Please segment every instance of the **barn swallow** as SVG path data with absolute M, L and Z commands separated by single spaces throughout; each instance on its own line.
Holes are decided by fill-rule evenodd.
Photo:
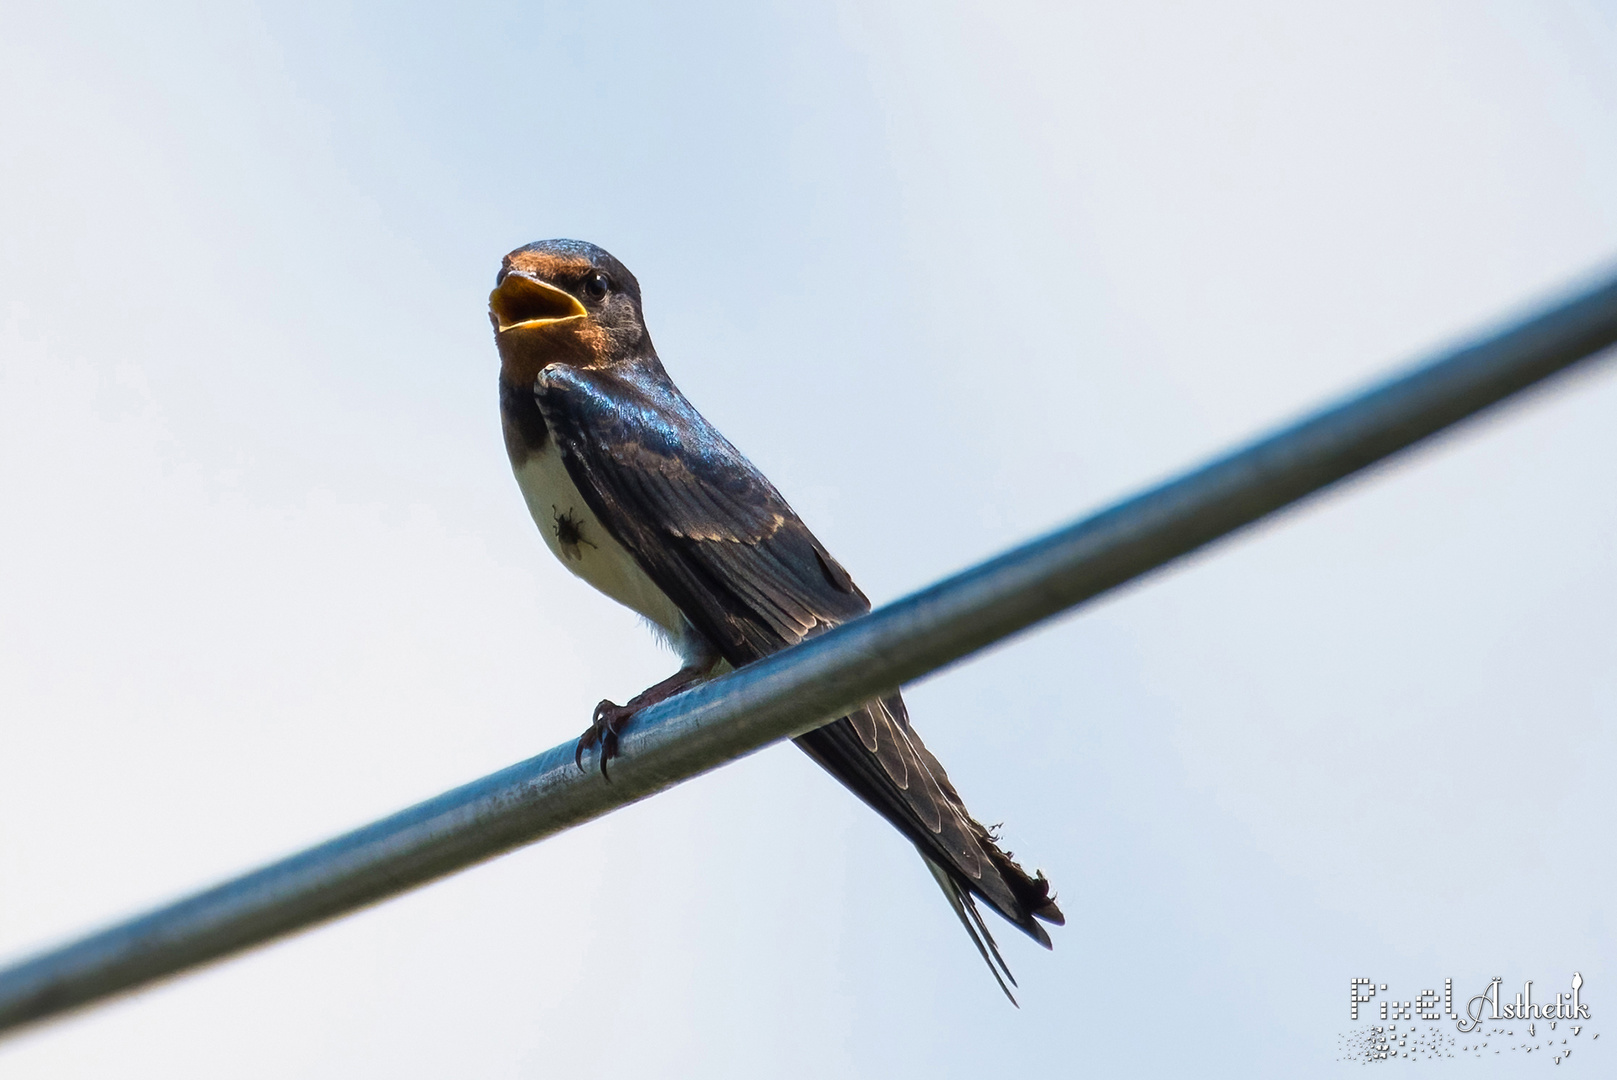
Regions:
M 489 303 L 501 368 L 499 383 L 504 438 L 519 487 L 547 546 L 568 570 L 646 619 L 683 660 L 679 671 L 620 706 L 603 699 L 578 743 L 575 760 L 596 746 L 604 773 L 625 722 L 638 711 L 716 674 L 742 666 L 869 611 L 871 605 L 843 567 L 819 542 L 772 484 L 690 404 L 667 375 L 645 327 L 639 284 L 623 263 L 591 243 L 552 239 L 521 247 L 504 257 Z M 894 692 L 795 740 L 800 748 L 912 841 L 1007 997 L 1012 978 L 974 901 L 979 899 L 1048 949 L 1051 940 L 1039 922 L 1065 923 L 1042 872 L 1030 877 L 969 812 L 941 766 L 912 728 L 902 696 Z

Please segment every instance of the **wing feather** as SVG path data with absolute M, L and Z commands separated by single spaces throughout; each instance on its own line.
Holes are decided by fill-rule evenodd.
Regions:
M 542 371 L 534 389 L 539 409 L 573 480 L 597 517 L 700 632 L 736 667 L 869 611 L 869 602 L 766 478 L 696 412 L 655 364 L 627 369 L 587 370 L 557 366 Z M 1061 920 L 1042 878 L 1030 878 L 997 846 L 988 830 L 971 817 L 941 766 L 911 728 L 902 698 L 895 692 L 796 740 L 805 751 L 916 844 L 926 859 L 1047 947 L 1050 939 L 1033 918 Z

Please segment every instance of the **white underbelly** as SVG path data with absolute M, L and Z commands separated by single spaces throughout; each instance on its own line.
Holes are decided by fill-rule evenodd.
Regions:
M 685 621 L 679 610 L 651 580 L 623 547 L 602 526 L 567 473 L 554 439 L 547 439 L 541 452 L 530 455 L 513 471 L 531 514 L 549 549 L 567 569 L 604 594 L 639 613 L 667 633 L 677 648 L 686 636 Z

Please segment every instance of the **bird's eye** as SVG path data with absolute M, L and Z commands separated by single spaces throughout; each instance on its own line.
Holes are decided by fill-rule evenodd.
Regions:
M 593 301 L 598 301 L 604 298 L 610 290 L 611 284 L 610 280 L 604 273 L 596 272 L 585 279 L 583 286 L 583 291 L 586 297 Z

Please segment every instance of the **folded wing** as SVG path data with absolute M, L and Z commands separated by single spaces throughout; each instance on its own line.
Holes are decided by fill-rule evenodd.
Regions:
M 540 411 L 573 480 L 596 515 L 691 623 L 733 665 L 738 667 L 868 611 L 869 602 L 766 478 L 698 414 L 661 372 L 624 373 L 554 366 L 542 372 L 534 388 Z M 1029 877 L 969 813 L 941 767 L 912 729 L 902 698 L 895 692 L 796 740 L 801 748 L 917 845 L 924 857 L 960 889 L 977 896 L 1048 948 L 1049 937 L 1033 918 L 1062 922 L 1043 876 Z

